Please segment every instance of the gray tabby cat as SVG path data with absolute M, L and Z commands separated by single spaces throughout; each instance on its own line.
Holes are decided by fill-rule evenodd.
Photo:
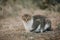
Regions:
M 38 15 L 32 16 L 28 14 L 24 14 L 22 17 L 22 21 L 24 25 L 26 31 L 29 32 L 33 32 L 37 33 L 42 32 L 40 33 L 44 32 L 52 30 L 51 29 L 51 21 L 50 20 L 46 20 L 46 17 L 44 16 Z

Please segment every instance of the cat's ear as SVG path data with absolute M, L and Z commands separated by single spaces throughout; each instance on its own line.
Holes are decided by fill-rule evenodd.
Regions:
M 33 14 L 29 13 L 30 14 L 25 13 L 28 14 L 26 15 L 33 16 Z

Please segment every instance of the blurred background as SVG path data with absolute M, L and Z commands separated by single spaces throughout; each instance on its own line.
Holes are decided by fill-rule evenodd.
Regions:
M 24 28 L 20 17 L 24 14 L 28 14 L 37 15 L 43 15 L 47 17 L 49 18 L 47 19 L 50 19 L 52 23 L 52 29 L 56 30 L 55 29 L 57 28 L 60 29 L 60 0 L 0 0 L 0 31 L 9 31 L 7 32 L 15 31 L 13 32 L 17 31 L 15 32 L 20 31 L 24 31 L 25 29 Z

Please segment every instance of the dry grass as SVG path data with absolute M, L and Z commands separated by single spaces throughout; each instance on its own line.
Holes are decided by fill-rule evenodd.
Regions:
M 15 32 L 10 31 L 12 32 L 8 31 L 2 31 L 4 32 L 0 31 L 0 40 L 60 40 L 60 36 L 58 35 L 60 35 L 60 31 L 54 31 L 42 33 L 37 33 L 39 34 L 35 33 L 29 33 L 18 31 L 20 32 L 14 31 Z
M 54 32 L 54 31 L 51 31 L 51 32 L 46 32 L 46 33 L 38 33 L 37 35 L 36 33 L 26 33 L 23 24 L 22 24 L 21 18 L 20 18 L 23 14 L 31 14 L 31 15 L 43 15 L 49 18 L 48 19 L 50 19 L 52 23 L 52 28 L 53 30 L 56 30 L 56 28 L 59 27 L 57 26 L 60 23 L 60 18 L 59 18 L 60 17 L 60 13 L 56 12 L 53 11 L 53 10 L 49 11 L 47 8 L 46 10 L 42 10 L 35 7 L 35 5 L 31 5 L 31 1 L 28 2 L 28 4 L 26 4 L 26 2 L 27 0 L 25 1 L 18 0 L 17 1 L 15 0 L 16 1 L 8 0 L 8 2 L 6 2 L 6 5 L 4 3 L 3 4 L 2 3 L 0 4 L 0 40 L 59 40 L 60 39 L 60 36 L 59 35 L 60 35 L 60 32 L 59 31 L 56 31 Z M 3 2 L 3 1 L 2 2 Z M 25 2 L 25 3 L 24 2 Z M 24 6 L 25 5 L 25 6 Z
M 59 13 L 55 13 L 55 12 L 52 13 L 52 12 L 51 13 L 43 10 L 33 10 L 33 11 L 28 9 L 22 9 L 20 12 L 18 12 L 19 15 L 14 17 L 7 17 L 0 20 L 0 40 L 55 40 L 58 39 L 59 40 L 60 39 L 60 36 L 59 35 L 60 35 L 60 32 L 59 31 L 50 31 L 50 32 L 46 32 L 46 33 L 38 33 L 38 34 L 37 33 L 26 33 L 23 24 L 22 25 L 21 18 L 20 17 L 21 17 L 21 15 L 23 15 L 23 14 L 28 13 L 28 14 L 32 14 L 32 15 L 44 15 L 44 16 L 47 16 L 49 20 L 50 19 L 52 21 L 52 28 L 55 29 L 58 27 L 56 26 L 60 22 L 59 16 L 60 17 L 60 14 Z M 55 13 L 55 14 L 54 14 Z

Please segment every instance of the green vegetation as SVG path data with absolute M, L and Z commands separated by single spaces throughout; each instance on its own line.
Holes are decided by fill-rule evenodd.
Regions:
M 57 25 L 59 27 L 56 29 L 60 30 L 60 23 Z
M 57 9 L 58 12 L 59 10 L 60 7 L 58 4 L 60 4 L 60 1 L 58 0 L 0 0 L 0 5 L 4 5 L 4 6 L 8 4 L 9 6 L 9 4 L 14 6 L 14 4 L 18 4 L 22 6 L 24 7 L 22 8 L 35 8 L 46 9 L 50 9 L 48 10 L 52 9 L 51 10 L 56 10 Z M 57 7 L 55 6 L 59 7 L 59 8 L 56 8 Z M 55 9 L 54 9 L 54 8 L 55 8 Z
M 17 13 L 20 9 L 24 8 L 29 9 L 37 9 L 37 8 L 41 10 L 45 10 L 46 9 L 50 11 L 60 12 L 60 0 L 0 0 L 0 12 L 1 14 L 0 15 L 3 15 L 1 16 L 5 15 L 6 17 L 6 15 L 10 16 L 14 16 L 19 15 Z M 13 13 L 13 14 L 12 15 L 12 13 Z

